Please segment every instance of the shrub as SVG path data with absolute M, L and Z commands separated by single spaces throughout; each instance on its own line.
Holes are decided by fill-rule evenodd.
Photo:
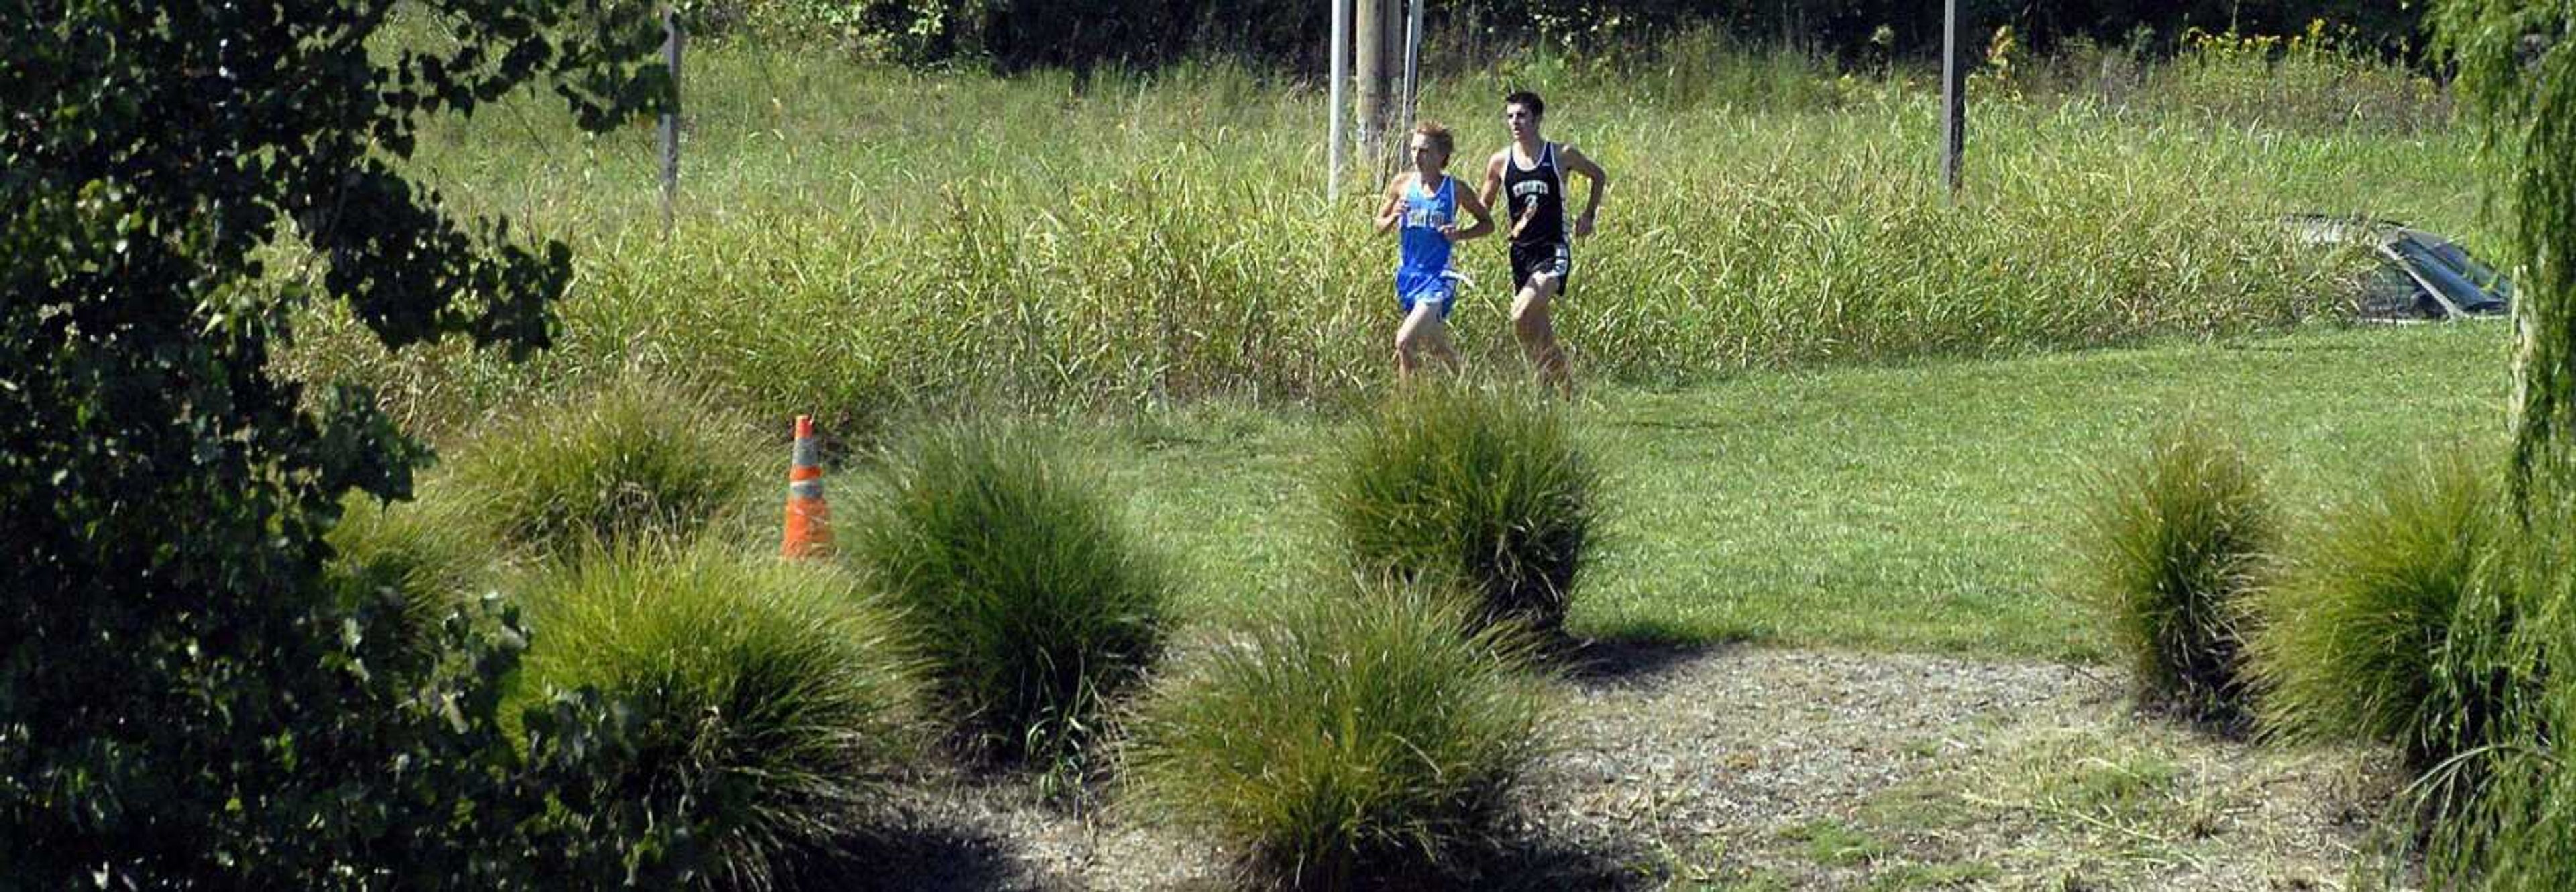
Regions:
M 2234 439 L 2199 418 L 2187 418 L 2156 431 L 2142 457 L 2104 469 L 2084 506 L 2077 547 L 2086 594 L 2110 619 L 2118 648 L 2132 656 L 2142 699 L 2164 703 L 2196 719 L 2233 727 L 2247 718 L 2240 669 L 2245 594 L 2255 587 L 2278 534 L 2259 478 Z
M 1560 414 L 1538 396 L 1481 385 L 1433 383 L 1400 391 L 1343 447 L 1326 488 L 1327 509 L 1342 543 L 1361 570 L 1412 579 L 1427 573 L 1456 574 L 1479 595 L 1478 622 L 1512 618 L 1544 632 L 1561 627 L 1589 544 L 1596 512 L 1597 474 L 1575 445 Z
M 933 430 L 890 457 L 883 470 L 884 492 L 868 504 L 849 542 L 850 558 L 870 570 L 907 610 L 911 628 L 934 667 L 938 687 L 963 731 L 1004 758 L 1074 756 L 1093 732 L 1098 706 L 1137 677 L 1161 649 L 1169 584 L 1161 565 L 1140 553 L 1104 495 L 1089 487 L 1079 470 L 1026 430 L 991 425 L 956 425 Z
M 349 492 L 403 499 L 424 451 L 392 427 L 362 389 L 304 386 L 274 363 L 301 312 L 326 304 L 346 309 L 370 341 L 389 349 L 449 335 L 520 354 L 545 345 L 572 268 L 568 249 L 491 220 L 455 215 L 411 161 L 421 125 L 544 82 L 591 133 L 665 103 L 668 78 L 641 68 L 651 35 L 612 25 L 564 35 L 581 5 L 434 0 L 402 6 L 426 18 L 475 23 L 437 45 L 381 53 L 391 4 L 300 0 L 259 6 L 54 4 L 13 8 L 0 25 L 0 304 L 0 577 L 0 887 L 168 889 L 593 888 L 652 871 L 649 856 L 591 873 L 592 855 L 641 839 L 548 837 L 542 776 L 579 767 L 577 753 L 534 746 L 526 764 L 497 736 L 492 695 L 516 656 L 505 640 L 454 636 L 463 671 L 426 681 L 380 670 L 392 605 L 330 584 L 322 541 Z M 311 264 L 291 273 L 268 266 L 291 244 L 311 249 Z M 557 726 L 587 732 L 580 715 Z
M 2524 520 L 2500 522 L 2492 559 L 2482 562 L 2475 582 L 2457 610 L 2437 673 L 2434 697 L 2457 704 L 2427 735 L 2448 757 L 2427 767 L 2407 793 L 2425 847 L 2423 865 L 2431 887 L 2507 890 L 2567 889 L 2576 878 L 2576 774 L 2564 770 L 2576 753 L 2559 730 L 2576 724 L 2576 692 L 2554 668 L 2576 657 L 2576 615 L 2568 612 L 2576 579 L 2576 540 L 2571 540 L 2567 503 L 2526 505 Z
M 2512 890 L 2563 890 L 2576 880 L 2575 786 L 2564 769 L 2576 752 L 2556 730 L 2576 721 L 2576 699 L 2551 667 L 2576 658 L 2576 635 L 2567 613 L 2571 542 L 2553 528 L 2508 526 L 2497 557 L 2482 564 L 2478 584 L 2464 597 L 2440 662 L 2433 696 L 2458 704 L 2428 735 L 2447 757 L 2426 767 L 2403 802 L 2411 807 L 2426 846 L 2423 862 L 2431 887 Z
M 474 435 L 457 450 L 443 483 L 481 514 L 504 540 L 556 556 L 571 554 L 587 543 L 634 538 L 683 539 L 740 511 L 760 476 L 746 457 L 773 453 L 743 420 L 673 387 L 629 376 L 579 398 L 542 405 Z
M 2374 51 L 2357 41 L 2353 28 L 2332 28 L 2314 19 L 2303 32 L 2289 36 L 2186 31 L 2173 63 L 2156 69 L 2148 84 L 2153 105 L 2199 116 L 2211 121 L 2305 133 L 2366 132 L 2416 134 L 2447 127 L 2453 115 L 2443 91 L 2436 80 L 2418 76 L 2403 65 L 2380 60 Z
M 1510 790 L 1544 752 L 1545 682 L 1528 672 L 1533 640 L 1514 624 L 1492 624 L 1461 636 L 1474 599 L 1459 588 L 1386 582 L 1309 596 L 1189 662 L 1158 686 L 1136 717 L 1126 763 L 1132 805 L 1145 813 L 1201 831 L 1248 857 L 1251 866 L 1301 885 L 1347 886 L 1354 875 L 1438 864 L 1491 831 Z
M 2255 613 L 2265 619 L 2247 650 L 2247 672 L 2262 695 L 2262 722 L 2272 731 L 2298 740 L 2358 739 L 2400 746 L 2411 769 L 2421 773 L 2456 755 L 2464 730 L 2471 739 L 2500 713 L 2500 689 L 2473 680 L 2464 663 L 2486 642 L 2466 639 L 2455 655 L 2453 638 L 2497 634 L 2500 623 L 2459 621 L 2464 604 L 2479 586 L 2497 582 L 2491 562 L 2508 531 L 2495 481 L 2481 469 L 2428 454 L 2389 472 L 2361 496 L 2333 510 L 2286 564 L 2277 583 L 2254 593 Z
M 595 550 L 540 578 L 529 596 L 536 639 L 527 657 L 521 700 L 588 688 L 633 714 L 624 760 L 591 772 L 586 798 L 617 822 L 695 825 L 711 862 L 700 882 L 737 888 L 765 888 L 790 861 L 838 848 L 869 815 L 869 809 L 915 739 L 909 729 L 916 681 L 890 612 L 863 597 L 856 579 L 827 565 L 782 562 L 703 543 L 685 550 L 654 544 Z
M 453 618 L 474 618 L 484 615 L 474 599 L 498 584 L 493 544 L 479 523 L 444 499 L 387 504 L 362 495 L 344 499 L 342 516 L 324 537 L 334 553 L 325 567 L 325 577 L 349 603 L 368 604 L 381 600 L 394 609 L 392 631 L 405 655 L 434 663 L 444 642 L 440 631 Z

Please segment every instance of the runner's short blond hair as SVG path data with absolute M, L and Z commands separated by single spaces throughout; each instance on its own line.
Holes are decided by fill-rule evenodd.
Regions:
M 1436 150 L 1444 157 L 1454 157 L 1454 137 L 1448 129 L 1439 123 L 1424 120 L 1415 126 L 1414 133 L 1428 138 L 1430 147 Z

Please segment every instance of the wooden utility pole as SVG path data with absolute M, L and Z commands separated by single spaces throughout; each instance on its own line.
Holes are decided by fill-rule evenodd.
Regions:
M 1943 83 L 1943 176 L 1949 199 L 1955 201 L 1961 188 L 1965 117 L 1964 109 L 1966 68 L 1963 57 L 1961 0 L 1945 0 Z
M 683 36 L 678 19 L 671 5 L 666 4 L 661 15 L 666 32 L 664 55 L 671 81 L 672 105 L 659 119 L 659 143 L 662 165 L 662 224 L 664 239 L 670 238 L 674 224 L 674 210 L 679 171 L 679 110 L 678 101 L 682 66 Z
M 1383 118 L 1384 78 L 1383 0 L 1355 0 L 1357 8 L 1356 27 L 1358 95 L 1358 136 L 1364 165 L 1374 168 L 1381 153 L 1379 148 Z

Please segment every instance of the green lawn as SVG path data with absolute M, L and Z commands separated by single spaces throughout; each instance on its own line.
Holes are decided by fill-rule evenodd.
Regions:
M 2093 467 L 2131 447 L 2158 417 L 2197 406 L 2242 430 L 2295 522 L 2419 445 L 2486 438 L 2477 455 L 2498 455 L 2508 383 L 2509 328 L 2499 322 L 2443 326 L 2316 328 L 2295 334 L 1986 361 L 1747 374 L 1683 390 L 1594 392 L 1575 412 L 1611 479 L 1600 558 L 1581 584 L 1572 625 L 1582 635 L 1700 641 L 1747 639 L 1805 645 L 2090 658 L 2102 647 L 2095 621 L 2057 593 L 2069 504 Z M 1135 519 L 1179 557 L 1192 583 L 1186 607 L 1206 619 L 1228 618 L 1314 572 L 1325 549 L 1311 484 L 1338 429 L 1314 417 L 1215 407 L 1098 430 L 1091 438 L 1112 489 L 1128 499 Z

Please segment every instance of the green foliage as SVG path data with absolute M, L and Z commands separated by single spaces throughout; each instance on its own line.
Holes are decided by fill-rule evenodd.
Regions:
M 1072 758 L 1099 733 L 1105 705 L 1149 666 L 1163 644 L 1170 583 L 1161 564 L 1144 553 L 1086 469 L 1063 457 L 1031 430 L 988 424 L 959 424 L 929 430 L 886 459 L 880 491 L 866 493 L 844 540 L 851 559 L 871 572 L 905 609 L 913 638 L 924 646 L 951 717 L 979 742 L 1005 758 Z
M 830 566 L 740 553 L 722 545 L 704 544 L 686 549 L 649 545 L 588 552 L 570 565 L 541 577 L 528 597 L 538 637 L 527 659 L 517 698 L 524 703 L 587 687 L 633 714 L 630 750 L 594 769 L 589 793 L 620 821 L 684 826 L 709 855 L 701 883 L 726 888 L 766 889 L 800 858 L 835 851 L 877 815 L 887 782 L 915 750 L 915 668 L 901 643 L 897 619 L 850 576 Z
M 1340 541 L 1357 568 L 1407 579 L 1446 574 L 1464 580 L 1479 597 L 1478 621 L 1516 620 L 1541 630 L 1557 630 L 1566 616 L 1598 517 L 1599 475 L 1576 445 L 1562 411 L 1528 389 L 1453 382 L 1430 382 L 1396 392 L 1340 450 L 1324 488 L 1327 509 Z
M 0 813 L 9 884 L 29 887 L 492 888 L 607 882 L 657 869 L 655 835 L 557 837 L 546 818 L 584 805 L 546 794 L 545 780 L 579 771 L 586 753 L 563 739 L 617 740 L 599 712 L 573 701 L 524 758 L 499 737 L 494 689 L 515 658 L 507 640 L 442 626 L 447 661 L 424 677 L 388 670 L 406 662 L 395 598 L 329 583 L 322 540 L 350 489 L 400 499 L 423 452 L 389 425 L 362 390 L 305 388 L 272 372 L 303 307 L 338 303 L 372 339 L 395 348 L 451 334 L 520 351 L 543 346 L 572 265 L 563 245 L 521 246 L 499 222 L 463 226 L 398 169 L 430 116 L 466 113 L 526 83 L 548 82 L 584 127 L 600 130 L 667 95 L 665 78 L 636 64 L 653 39 L 612 19 L 583 19 L 596 4 L 435 0 L 405 5 L 454 28 L 447 46 L 376 55 L 369 45 L 395 11 L 381 0 L 128 4 L 35 0 L 0 20 L 0 295 L 0 540 L 9 543 L 0 622 Z M 314 277 L 268 280 L 261 260 L 293 241 L 313 251 Z
M 2420 822 L 2408 827 L 2422 835 L 2424 870 L 2437 887 L 2536 891 L 2569 888 L 2576 870 L 2566 859 L 2576 853 L 2576 815 L 2565 798 L 2576 789 L 2564 781 L 2570 753 L 2558 729 L 2573 727 L 2565 675 L 2552 669 L 2576 657 L 2563 610 L 2570 572 L 2576 572 L 2568 548 L 2575 543 L 2542 527 L 2504 537 L 2499 558 L 2488 563 L 2457 615 L 2434 696 L 2459 702 L 2462 708 L 2444 718 L 2435 741 L 2453 755 L 2427 769 L 2408 791 Z
M 2351 28 L 2329 28 L 2323 20 L 2312 20 L 2304 31 L 2288 35 L 2189 30 L 2173 63 L 2157 69 L 2147 87 L 2150 102 L 2232 124 L 2298 132 L 2372 131 L 2414 134 L 2448 127 L 2451 118 L 2449 102 L 2436 81 L 2386 61 L 2355 43 Z
M 441 656 L 442 630 L 452 619 L 477 616 L 479 599 L 494 592 L 501 581 L 496 563 L 496 543 L 483 533 L 484 525 L 450 500 L 382 504 L 360 494 L 344 499 L 342 518 L 324 537 L 332 552 L 324 577 L 351 603 L 380 603 L 397 610 L 393 637 L 417 658 L 434 661 Z
M 1165 0 L 1061 0 L 1049 4 L 997 0 L 692 0 L 718 23 L 790 19 L 853 38 L 879 57 L 914 65 L 989 61 L 1014 70 L 1034 65 L 1088 66 L 1105 63 L 1151 66 L 1209 52 L 1231 52 L 1266 60 L 1294 62 L 1309 73 L 1324 67 L 1321 35 L 1329 25 L 1329 8 L 1293 0 L 1217 0 L 1187 4 Z M 1426 50 L 1478 68 L 1511 49 L 1536 46 L 1598 54 L 1616 53 L 1681 29 L 1705 29 L 1742 39 L 1792 39 L 1822 52 L 1845 56 L 1871 52 L 1929 57 L 1940 47 L 1943 6 L 1905 0 L 1792 0 L 1754 4 L 1713 0 L 1454 0 L 1426 5 Z M 2422 6 L 2360 0 L 2290 0 L 2250 5 L 2223 0 L 2095 3 L 2070 11 L 1999 0 L 1963 0 L 1964 13 L 1978 39 L 1998 25 L 2023 31 L 2044 50 L 2068 39 L 2113 40 L 2132 33 L 2179 35 L 2187 29 L 2241 26 L 2255 33 L 2290 33 L 2316 20 L 2346 24 L 2357 42 L 2377 52 L 2406 52 L 2418 28 Z
M 1347 888 L 1352 879 L 1437 864 L 1496 832 L 1510 793 L 1545 751 L 1548 716 L 1545 683 L 1530 671 L 1533 642 L 1518 626 L 1498 623 L 1463 637 L 1458 630 L 1472 612 L 1472 596 L 1451 587 L 1374 582 L 1346 591 L 1318 590 L 1271 611 L 1268 618 L 1186 661 L 1158 684 L 1133 723 L 1126 763 L 1130 802 L 1145 813 L 1184 825 L 1245 856 L 1253 866 L 1298 885 Z
M 2131 657 L 2142 698 L 2163 702 L 2196 719 L 2229 726 L 2248 718 L 2240 660 L 2247 629 L 2246 596 L 2259 585 L 2276 550 L 2277 532 L 2263 484 L 2235 438 L 2201 417 L 2185 416 L 2155 430 L 2142 454 L 2106 465 L 2085 495 L 2075 541 L 2083 595 L 2110 620 L 2118 649 Z
M 2576 229 L 2576 9 L 2552 0 L 2446 0 L 2435 15 L 2440 43 L 2459 67 L 2457 93 L 2480 126 L 2489 159 L 2504 182 L 2488 191 L 2489 202 L 2511 225 L 2518 300 L 2515 309 L 2524 334 L 2520 347 L 2511 490 L 2517 511 L 2536 500 L 2546 502 L 2571 498 L 2559 487 L 2576 485 L 2576 396 L 2576 243 L 2565 236 Z M 2565 483 L 2534 483 L 2544 473 L 2566 476 Z
M 575 399 L 546 401 L 496 423 L 454 448 L 439 496 L 473 506 L 474 515 L 505 541 L 561 556 L 593 543 L 640 538 L 680 541 L 741 513 L 761 478 L 756 458 L 783 462 L 784 448 L 773 449 L 741 417 L 670 386 L 625 377 Z
M 2509 712 L 2489 738 L 2465 806 L 2443 814 L 2431 833 L 2428 872 L 2447 882 L 2504 890 L 2543 890 L 2576 887 L 2576 784 L 2568 780 L 2576 749 L 2566 730 L 2576 727 L 2576 679 L 2562 668 L 2576 663 L 2576 503 L 2576 241 L 2568 237 L 2576 228 L 2576 6 L 2557 0 L 2445 0 L 2433 13 L 2440 46 L 2458 66 L 2457 92 L 2485 137 L 2485 157 L 2500 179 L 2486 195 L 2514 235 L 2513 271 L 2518 287 L 2514 437 L 2507 491 L 2514 532 L 2511 601 L 2496 607 L 2511 628 L 2482 666 L 2505 683 L 2529 688 L 2529 708 Z
M 2248 647 L 2247 670 L 2260 694 L 2261 721 L 2273 732 L 2303 740 L 2365 740 L 2399 747 L 2411 771 L 2423 772 L 2487 741 L 2487 729 L 2509 708 L 2499 700 L 2510 693 L 2470 667 L 2510 624 L 2474 619 L 2483 609 L 2512 601 L 2491 591 L 2509 532 L 2496 482 L 2477 461 L 2458 462 L 2455 451 L 2423 453 L 2332 511 L 2314 531 L 2297 542 L 2274 583 L 2253 593 L 2253 610 L 2263 621 Z

